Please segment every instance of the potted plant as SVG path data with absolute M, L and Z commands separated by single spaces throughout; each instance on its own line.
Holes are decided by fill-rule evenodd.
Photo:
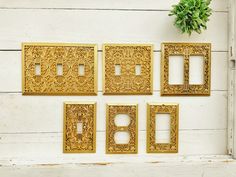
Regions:
M 175 19 L 174 24 L 182 33 L 186 33 L 190 35 L 195 31 L 196 32 L 200 34 L 203 30 L 207 29 L 207 25 L 206 24 L 209 20 L 209 18 L 212 13 L 212 9 L 209 7 L 211 0 L 180 0 L 180 2 L 176 5 L 172 5 L 173 9 L 170 12 L 169 16 L 175 16 Z

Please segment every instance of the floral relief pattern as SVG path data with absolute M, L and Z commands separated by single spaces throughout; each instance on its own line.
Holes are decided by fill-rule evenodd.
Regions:
M 136 45 L 119 45 L 113 44 L 115 45 L 106 44 L 104 47 L 104 83 L 104 94 L 152 94 L 152 54 L 153 50 L 151 45 L 140 46 Z M 115 75 L 115 65 L 121 65 L 121 75 Z M 141 74 L 136 76 L 135 72 L 135 68 L 137 64 L 141 66 Z
M 138 126 L 137 117 L 137 106 L 135 105 L 107 105 L 107 120 L 106 141 L 106 152 L 110 154 L 134 153 L 137 153 L 138 149 L 137 142 L 138 138 L 138 134 L 137 130 Z M 128 144 L 116 144 L 114 137 L 116 132 L 123 132 L 128 132 L 130 136 L 130 140 Z M 130 122 L 128 126 L 116 126 L 115 123 L 115 116 L 119 114 L 127 114 L 130 118 Z
M 66 45 L 40 44 L 24 44 L 23 49 L 23 94 L 46 95 L 96 95 L 97 90 L 96 89 L 96 57 L 96 45 Z M 41 72 L 40 76 L 35 74 L 35 64 L 40 64 Z M 58 64 L 62 65 L 62 75 L 57 75 L 57 66 Z M 79 65 L 84 65 L 84 75 L 79 75 Z
M 162 61 L 161 88 L 161 95 L 206 95 L 206 96 L 210 95 L 211 73 L 211 44 L 205 43 L 163 43 L 162 46 Z M 169 57 L 171 56 L 175 56 L 178 55 L 182 55 L 184 58 L 184 84 L 180 85 L 181 84 L 170 85 L 169 82 Z M 190 66 L 189 60 L 191 56 L 203 56 L 203 73 L 202 73 L 204 77 L 203 82 L 203 84 L 189 84 L 189 64 Z
M 152 153 L 174 153 L 178 152 L 178 112 L 179 108 L 178 104 L 169 105 L 161 104 L 151 104 L 149 105 L 148 106 L 148 121 L 147 128 L 148 126 L 147 135 L 147 152 Z M 170 114 L 170 143 L 156 143 L 156 114 L 164 114 L 162 113 Z
M 95 103 L 91 104 L 66 104 L 65 102 L 64 109 L 65 113 L 64 128 L 64 152 L 71 153 L 75 152 L 79 153 L 86 152 L 95 152 L 96 148 L 95 146 L 96 140 L 96 125 L 95 121 L 96 117 L 95 118 L 96 112 L 96 107 Z M 80 121 L 82 124 L 82 134 L 78 134 L 77 129 L 77 125 Z

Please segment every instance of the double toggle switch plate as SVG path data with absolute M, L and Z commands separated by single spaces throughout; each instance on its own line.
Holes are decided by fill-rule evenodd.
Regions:
M 66 44 L 54 43 L 56 44 L 48 43 L 24 43 L 22 46 L 22 52 L 23 80 L 23 94 L 26 95 L 97 95 L 97 46 L 90 44 Z
M 103 47 L 103 93 L 106 95 L 148 95 L 152 94 L 153 90 L 153 45 L 129 44 L 105 44 Z

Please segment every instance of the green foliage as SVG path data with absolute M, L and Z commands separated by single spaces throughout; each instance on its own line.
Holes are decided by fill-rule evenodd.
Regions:
M 207 29 L 206 23 L 209 21 L 209 17 L 212 13 L 212 9 L 208 7 L 211 1 L 212 0 L 180 0 L 179 4 L 171 6 L 174 8 L 170 11 L 169 17 L 170 16 L 176 16 L 175 20 L 174 25 L 182 31 L 182 33 L 187 33 L 191 35 L 193 31 L 194 31 L 200 34 L 202 31 L 202 29 Z

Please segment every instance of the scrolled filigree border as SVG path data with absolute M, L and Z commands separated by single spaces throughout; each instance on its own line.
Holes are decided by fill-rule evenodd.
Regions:
M 210 95 L 211 85 L 211 44 L 209 43 L 162 43 L 161 60 L 161 95 L 164 96 L 171 96 L 180 95 L 185 96 L 189 95 L 202 96 L 208 96 Z M 179 55 L 183 55 L 184 57 L 184 83 L 182 84 L 172 84 L 174 85 L 169 84 L 169 56 L 177 56 Z M 203 65 L 204 70 L 203 73 L 204 77 L 203 84 L 189 84 L 189 60 L 190 56 L 203 56 L 204 62 L 204 67 Z
M 138 153 L 138 105 L 136 104 L 107 104 L 106 107 L 106 153 L 109 154 L 134 154 Z M 117 132 L 121 132 L 123 131 L 128 131 L 130 134 L 130 140 L 128 144 L 116 144 L 114 138 L 115 133 Z M 116 126 L 114 121 L 115 117 L 118 114 L 128 114 L 130 118 L 130 124 L 127 126 Z
M 96 102 L 64 102 L 64 111 L 63 132 L 63 152 L 66 153 L 95 153 L 96 151 L 96 112 L 97 108 Z M 77 127 L 76 126 L 77 122 L 78 124 L 79 118 L 83 125 L 83 130 L 82 135 L 78 135 L 76 132 Z
M 146 147 L 147 149 L 147 153 L 177 153 L 178 151 L 178 137 L 179 117 L 179 105 L 174 103 L 173 104 L 161 103 L 151 103 L 147 104 L 147 142 Z M 156 143 L 156 114 L 170 114 L 170 119 L 171 117 L 170 124 L 170 143 Z

